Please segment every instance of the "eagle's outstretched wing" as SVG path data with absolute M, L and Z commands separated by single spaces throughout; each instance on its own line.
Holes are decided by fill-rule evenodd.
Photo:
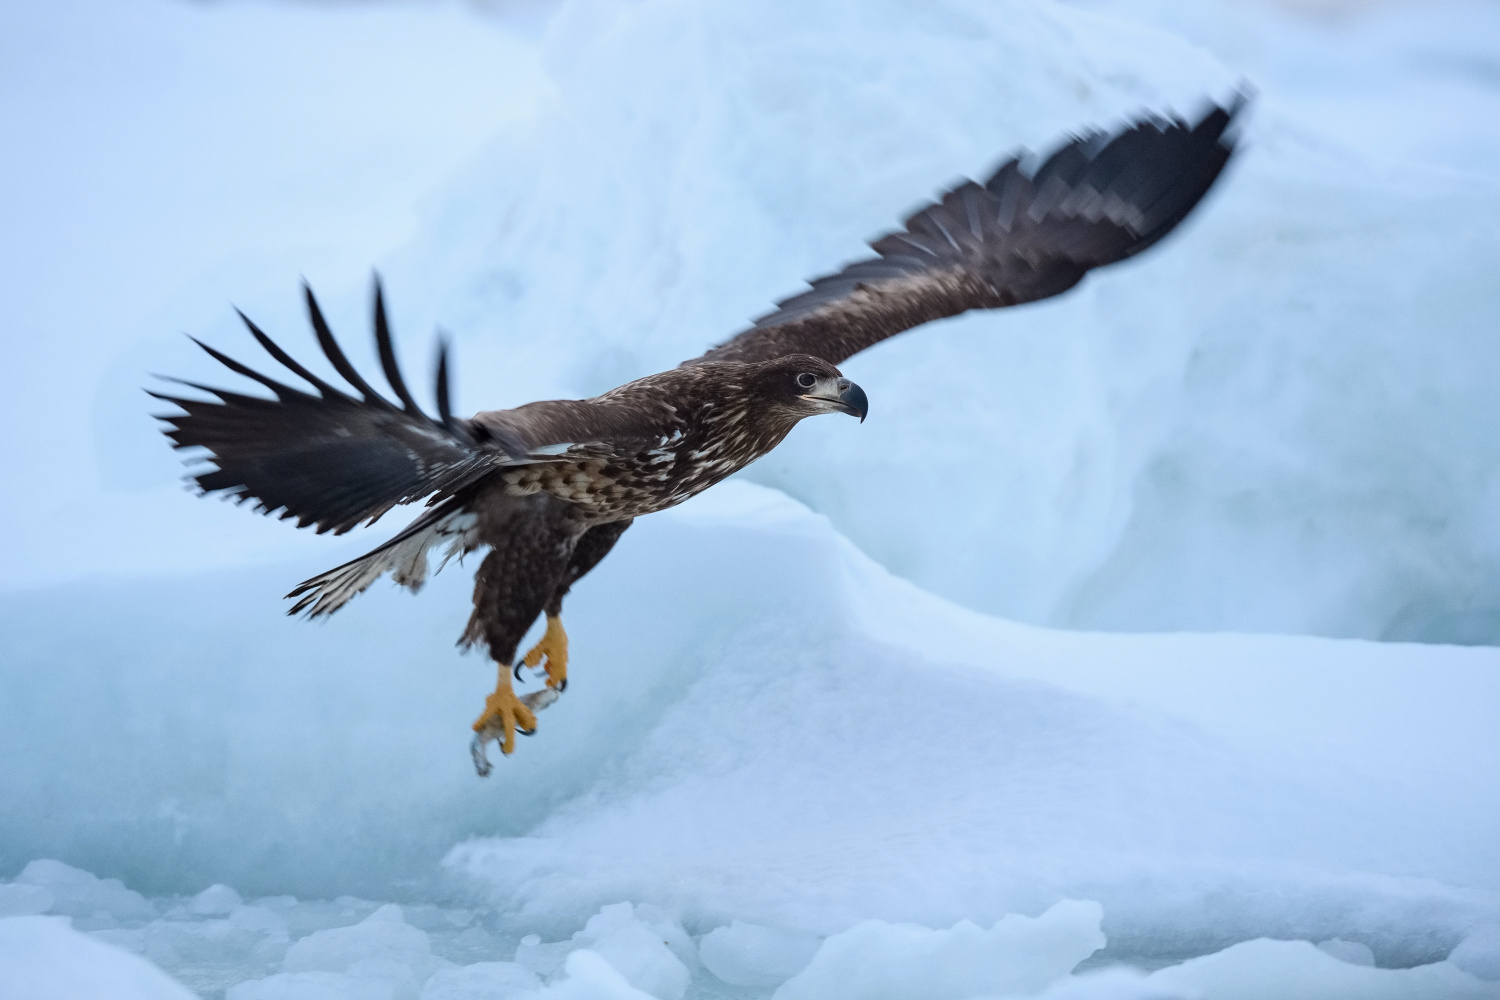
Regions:
M 905 230 L 883 236 L 870 245 L 880 256 L 852 263 L 839 272 L 813 281 L 809 290 L 784 301 L 750 329 L 688 362 L 759 361 L 794 353 L 812 354 L 835 364 L 880 341 L 921 324 L 976 309 L 1010 306 L 1054 296 L 1076 285 L 1089 270 L 1136 255 L 1170 232 L 1207 192 L 1232 154 L 1234 142 L 1225 132 L 1246 101 L 1242 94 L 1226 107 L 1211 106 L 1196 124 L 1149 117 L 1111 135 L 1096 131 L 1073 139 L 1033 170 L 1016 157 L 1003 164 L 983 186 L 968 180 L 904 220 Z
M 213 467 L 192 475 L 201 490 L 255 501 L 258 510 L 339 534 L 366 520 L 372 521 L 394 506 L 428 497 L 446 498 L 496 468 L 525 458 L 524 444 L 488 433 L 477 436 L 467 422 L 453 417 L 450 411 L 446 348 L 440 348 L 436 381 L 438 417 L 427 416 L 415 402 L 397 366 L 380 290 L 377 283 L 374 312 L 375 338 L 384 374 L 400 405 L 388 401 L 367 383 L 339 348 L 310 289 L 304 287 L 309 317 L 322 350 L 334 368 L 359 395 L 349 395 L 310 372 L 240 313 L 253 336 L 276 361 L 317 390 L 305 392 L 262 374 L 197 340 L 198 345 L 229 369 L 263 384 L 275 394 L 272 400 L 176 379 L 170 380 L 213 395 L 214 401 L 150 393 L 181 408 L 184 413 L 159 415 L 177 448 L 204 448 Z
M 317 390 L 313 393 L 284 384 L 195 339 L 194 342 L 228 369 L 268 387 L 273 399 L 181 380 L 168 379 L 216 397 L 208 400 L 150 392 L 185 412 L 157 415 L 178 449 L 205 449 L 209 467 L 190 474 L 201 492 L 254 501 L 258 511 L 341 534 L 397 506 L 427 498 L 432 507 L 459 496 L 501 468 L 566 461 L 631 442 L 646 445 L 665 433 L 675 411 L 658 405 L 632 405 L 618 391 L 590 400 L 545 400 L 455 419 L 451 407 L 446 346 L 440 345 L 435 387 L 438 417 L 428 416 L 413 399 L 398 367 L 378 281 L 374 298 L 375 343 L 386 380 L 399 404 L 386 399 L 363 378 L 337 344 L 311 290 L 303 286 L 311 324 L 324 355 L 357 395 L 352 395 L 316 376 L 242 314 L 239 316 L 259 343 L 281 365 Z M 430 524 L 418 521 L 392 543 Z

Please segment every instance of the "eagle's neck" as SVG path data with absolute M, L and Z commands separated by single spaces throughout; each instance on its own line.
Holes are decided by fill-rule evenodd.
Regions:
M 788 434 L 802 416 L 770 405 L 735 386 L 730 386 L 712 398 L 700 400 L 683 423 L 685 430 L 673 448 L 672 503 L 678 503 L 728 477 L 774 449 Z

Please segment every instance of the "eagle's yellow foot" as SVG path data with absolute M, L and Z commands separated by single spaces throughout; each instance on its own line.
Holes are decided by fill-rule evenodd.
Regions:
M 522 664 L 530 668 L 538 666 L 545 656 L 546 662 L 547 686 L 560 692 L 565 691 L 567 685 L 568 639 L 559 616 L 548 615 L 546 622 L 546 630 L 539 642 L 527 652 L 517 666 L 517 672 Z
M 516 732 L 530 736 L 536 729 L 535 713 L 551 704 L 557 697 L 557 691 L 547 688 L 518 697 L 512 689 L 508 667 L 501 664 L 499 682 L 494 692 L 487 697 L 484 710 L 473 725 L 475 735 L 471 743 L 471 754 L 478 774 L 483 777 L 490 773 L 491 767 L 486 751 L 487 744 L 492 740 L 499 742 L 502 754 L 509 755 L 514 751 Z

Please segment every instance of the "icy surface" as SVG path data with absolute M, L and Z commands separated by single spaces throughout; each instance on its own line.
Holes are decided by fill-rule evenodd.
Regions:
M 7 812 L 6 850 L 36 852 L 67 834 L 70 854 L 168 896 L 149 897 L 54 861 L 8 862 L 22 879 L 0 887 L 0 899 L 74 916 L 79 928 L 144 955 L 206 994 L 234 997 L 456 996 L 490 987 L 549 996 L 810 996 L 885 955 L 892 967 L 868 987 L 950 969 L 953 996 L 1038 990 L 1085 958 L 1090 965 L 1066 989 L 1211 996 L 1263 959 L 1278 982 L 1437 996 L 1495 996 L 1493 926 L 1500 922 L 1500 805 L 1485 790 L 1500 762 L 1500 651 L 1288 637 L 1076 634 L 1007 623 L 954 606 L 888 574 L 807 509 L 765 488 L 734 482 L 637 527 L 573 599 L 573 683 L 534 737 L 484 785 L 468 769 L 464 724 L 488 678 L 477 659 L 440 667 L 400 651 L 405 628 L 437 639 L 461 627 L 463 577 L 445 574 L 422 600 L 377 590 L 328 626 L 331 642 L 354 642 L 364 656 L 242 654 L 267 640 L 264 627 L 230 637 L 238 653 L 203 662 L 198 644 L 141 652 L 138 696 L 113 718 L 100 707 L 101 750 L 84 760 L 52 706 L 78 710 L 71 647 L 50 652 L 5 732 L 40 755 L 71 747 L 75 768 L 0 775 L 6 802 L 41 802 L 44 789 L 66 782 L 76 806 Z M 151 758 L 152 786 L 121 781 L 119 746 L 151 752 L 129 732 L 173 733 L 183 746 L 237 734 L 211 773 L 170 745 Z M 259 895 L 342 883 L 402 904 Z M 224 581 L 181 592 L 186 610 L 253 597 Z M 1301 940 L 1307 948 L 1247 959 L 1233 949 L 1259 937 Z M 1168 980 L 1100 972 L 1114 962 L 1185 970 Z M 198 720 L 166 693 L 187 686 L 215 709 Z M 320 777 L 301 805 L 292 772 L 312 760 Z M 1014 948 L 1016 928 L 1041 927 L 1049 944 Z M 131 824 L 172 794 L 170 821 Z M 122 596 L 90 595 L 104 622 Z M 21 619 L 46 633 L 45 603 Z M 126 602 L 145 621 L 165 610 Z M 309 674 L 323 681 L 285 698 Z
M 1103 946 L 1106 940 L 1100 930 L 1101 908 L 1094 902 L 1060 901 L 1035 919 L 1008 914 L 987 931 L 967 920 L 943 930 L 868 920 L 827 938 L 807 968 L 785 982 L 775 993 L 775 1000 L 814 1000 L 837 996 L 853 1000 L 884 1000 L 919 996 L 935 1000 L 960 1000 L 987 992 L 1029 994 L 1062 977 Z
M 0 689 L 0 998 L 184 996 L 163 974 L 208 1000 L 609 1000 L 913 995 L 1110 999 L 1500 997 L 1499 651 L 1270 635 L 1069 633 L 992 618 L 1134 630 L 1188 626 L 1495 642 L 1497 615 L 1496 223 L 1494 5 L 1387 5 L 1343 21 L 1314 21 L 1246 3 L 1088 2 L 543 3 L 483 21 L 456 5 L 59 3 L 0 6 L 0 119 L 20 156 L 0 157 L 0 297 L 7 301 L 4 466 Z M 144 369 L 208 375 L 173 330 L 240 345 L 228 300 L 306 344 L 291 283 L 302 270 L 323 290 L 338 330 L 363 330 L 366 264 L 383 263 L 407 366 L 420 373 L 432 321 L 455 332 L 466 406 L 589 393 L 693 354 L 859 248 L 922 196 L 1015 148 L 1146 107 L 1187 111 L 1247 75 L 1261 88 L 1242 161 L 1183 232 L 1146 257 L 1046 306 L 937 325 L 850 363 L 876 405 L 871 422 L 812 421 L 752 474 L 816 509 L 750 483 L 728 484 L 677 512 L 643 520 L 569 601 L 573 684 L 488 784 L 474 779 L 464 744 L 492 668 L 451 650 L 467 614 L 468 569 L 453 566 L 418 599 L 378 587 L 322 628 L 284 619 L 275 596 L 371 542 L 322 539 L 185 495 L 138 392 Z
M 18 916 L 0 918 L 0 997 L 10 1000 L 192 1000 L 193 994 L 149 962 L 118 947 L 106 944 L 73 930 L 65 917 Z
M 389 270 L 464 338 L 465 397 L 518 402 L 542 394 L 586 395 L 696 354 L 892 226 L 901 211 L 960 175 L 979 175 L 1007 151 L 1144 108 L 1192 112 L 1204 95 L 1225 95 L 1244 73 L 1266 89 L 1246 128 L 1247 153 L 1183 231 L 1137 262 L 1099 274 L 1059 301 L 939 323 L 861 354 L 844 367 L 872 396 L 867 424 L 806 426 L 746 475 L 808 501 L 887 568 L 968 606 L 1034 622 L 1107 629 L 1234 629 L 1453 642 L 1500 641 L 1498 484 L 1500 397 L 1491 390 L 1500 350 L 1493 328 L 1500 305 L 1500 188 L 1485 155 L 1464 158 L 1411 141 L 1376 158 L 1339 140 L 1373 117 L 1377 134 L 1447 130 L 1458 144 L 1493 120 L 1446 93 L 1474 91 L 1481 109 L 1496 103 L 1481 51 L 1500 42 L 1500 11 L 1492 5 L 1421 5 L 1404 16 L 1428 24 L 1416 43 L 1392 28 L 1382 46 L 1355 34 L 1356 59 L 1327 31 L 1278 32 L 1226 1 L 1189 20 L 1231 26 L 1248 17 L 1270 51 L 1238 65 L 1174 36 L 1079 8 L 1025 2 L 868 4 L 831 0 L 814 4 L 596 4 L 563 7 L 549 28 L 546 55 L 560 94 L 536 121 L 507 131 Z M 1346 82 L 1304 100 L 1329 45 Z M 1370 81 L 1381 101 L 1359 100 L 1353 122 L 1334 98 Z
M 818 937 L 734 920 L 729 925 L 717 928 L 702 937 L 699 943 L 698 956 L 708 970 L 727 984 L 744 986 L 774 986 L 788 980 L 805 969 L 819 949 L 822 941 Z
M 1450 954 L 1450 962 L 1467 973 L 1485 981 L 1500 981 L 1500 925 L 1490 924 L 1474 929 Z
M 981 173 L 1006 151 L 1146 108 L 1186 111 L 1246 79 L 1260 88 L 1242 161 L 1184 231 L 1138 262 L 1098 275 L 1061 301 L 936 325 L 850 362 L 876 407 L 864 427 L 808 426 L 750 475 L 810 502 L 885 566 L 965 605 L 1039 623 L 1113 629 L 1228 629 L 1489 643 L 1500 623 L 1496 403 L 1497 223 L 1496 86 L 1488 55 L 1500 44 L 1500 10 L 1490 3 L 1376 3 L 1330 23 L 1243 1 L 915 2 L 525 4 L 527 37 L 450 5 L 205 5 L 132 0 L 134 16 L 66 0 L 6 8 L 2 114 L 28 156 L 0 164 L 11 203 L 0 271 L 22 369 L 67 375 L 19 381 L 0 403 L 28 432 L 5 441 L 4 465 L 18 482 L 69 482 L 69 499 L 37 508 L 20 490 L 0 497 L 0 518 L 18 527 L 0 581 L 11 588 L 96 574 L 207 569 L 324 551 L 264 519 L 231 518 L 182 494 L 139 392 L 144 370 L 208 374 L 175 330 L 243 345 L 228 300 L 277 331 L 304 336 L 291 283 L 299 271 L 319 285 L 339 330 L 364 327 L 366 266 L 383 264 L 408 365 L 420 371 L 434 321 L 457 335 L 464 406 L 595 392 L 698 352 L 891 226 L 902 211 L 959 175 Z M 49 52 L 66 45 L 74 61 L 64 83 Z M 77 165 L 109 159 L 113 169 L 80 180 Z

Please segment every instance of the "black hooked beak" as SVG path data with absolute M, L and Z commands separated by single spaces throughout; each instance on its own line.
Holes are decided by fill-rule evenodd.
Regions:
M 853 416 L 857 416 L 862 424 L 868 413 L 868 399 L 863 389 L 851 381 L 841 378 L 838 383 L 840 390 L 838 401 L 843 411 Z

